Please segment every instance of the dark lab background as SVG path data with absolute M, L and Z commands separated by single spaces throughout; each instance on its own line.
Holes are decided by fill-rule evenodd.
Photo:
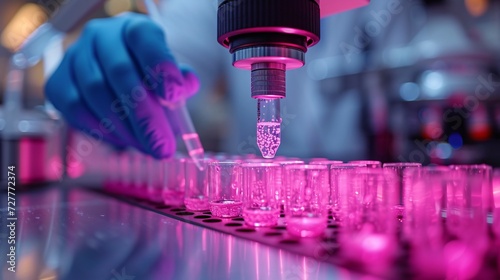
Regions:
M 366 158 L 384 161 L 407 161 L 438 164 L 467 163 L 486 163 L 496 166 L 500 165 L 500 71 L 500 1 L 490 0 L 403 0 L 412 7 L 410 14 L 412 25 L 408 32 L 411 39 L 405 46 L 388 49 L 381 43 L 370 43 L 369 27 L 358 35 L 360 45 L 343 46 L 363 57 L 361 64 L 354 68 L 342 68 L 321 74 L 318 80 L 320 91 L 328 92 L 338 90 L 339 80 L 343 88 L 354 88 L 362 92 L 362 133 L 366 140 Z M 0 91 L 3 95 L 11 55 L 31 32 L 58 11 L 63 0 L 43 0 L 35 1 L 1 0 L 0 8 Z M 211 106 L 202 110 L 192 110 L 192 116 L 203 143 L 207 151 L 222 152 L 226 150 L 222 142 L 232 132 L 227 129 L 230 119 L 227 83 L 222 77 L 215 87 L 203 93 Z M 72 150 L 64 147 L 75 143 L 75 139 L 82 136 L 57 127 L 59 142 L 53 140 L 46 132 L 22 135 L 16 138 L 2 136 L 3 141 L 19 146 L 20 141 L 32 151 L 43 149 L 50 150 L 42 160 L 56 166 L 69 166 Z M 39 112 L 48 110 L 43 96 L 44 70 L 43 60 L 27 71 L 24 79 L 22 104 L 26 112 Z M 108 0 L 105 5 L 92 13 L 87 19 L 112 16 L 125 11 L 146 12 L 144 5 L 141 1 L 125 0 Z M 64 48 L 71 44 L 81 31 L 81 25 L 64 37 Z M 366 18 L 365 27 L 370 26 L 377 17 Z M 61 147 L 46 148 L 47 142 L 56 143 Z M 0 129 L 8 121 L 3 113 Z M 48 115 L 50 120 L 57 119 L 57 115 Z M 93 148 L 93 153 L 101 152 L 101 148 Z M 55 173 L 68 172 L 65 167 Z M 390 20 L 388 24 L 398 24 Z

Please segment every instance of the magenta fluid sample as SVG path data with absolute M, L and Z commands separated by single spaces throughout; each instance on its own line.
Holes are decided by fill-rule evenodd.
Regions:
M 396 201 L 395 190 L 397 186 L 394 173 L 387 170 L 361 167 L 354 169 L 355 173 L 345 177 L 345 191 L 340 192 L 341 207 L 343 215 L 341 217 L 341 228 L 339 234 L 339 240 L 345 247 L 344 256 L 352 261 L 365 264 L 373 260 L 378 255 L 378 264 L 388 265 L 395 253 L 396 243 L 395 233 L 396 225 L 396 220 L 391 217 L 391 210 Z
M 275 155 L 280 145 L 281 141 L 281 124 L 278 122 L 258 122 L 257 125 L 257 144 L 264 158 L 274 158 Z
M 423 167 L 419 169 L 410 169 L 404 171 L 408 179 L 408 183 L 404 198 L 405 212 L 404 235 L 417 247 L 422 246 L 431 249 L 440 250 L 443 239 L 443 218 L 446 217 L 446 192 L 448 185 L 452 183 L 451 169 L 444 167 L 435 167 Z
M 197 211 L 202 211 L 209 210 L 209 204 L 207 198 L 203 196 L 199 196 L 201 197 L 185 197 L 184 200 L 184 204 L 188 210 Z
M 270 208 L 262 207 L 260 208 L 244 208 L 242 214 L 246 224 L 257 227 L 265 227 L 277 225 L 277 221 L 280 214 L 280 210 L 275 208 Z
M 446 191 L 449 184 L 452 184 L 452 176 L 449 167 L 433 166 L 405 170 L 404 172 L 407 177 L 408 183 L 405 190 L 404 205 L 405 218 L 403 224 L 404 233 L 402 237 L 412 245 L 412 257 L 410 260 L 412 266 L 418 271 L 421 279 L 443 279 L 445 275 L 445 265 L 443 251 L 443 247 L 445 240 L 445 234 L 443 222 L 446 215 Z
M 217 217 L 228 218 L 241 216 L 242 212 L 242 202 L 228 199 L 212 201 L 210 201 L 209 206 L 211 212 L 214 217 Z
M 276 225 L 279 217 L 279 191 L 281 188 L 279 178 L 281 178 L 281 168 L 280 164 L 263 162 L 255 162 L 242 164 L 243 194 L 243 217 L 248 225 L 259 227 Z
M 328 167 L 324 165 L 312 165 L 300 164 L 298 165 L 289 165 L 285 167 L 284 175 L 286 188 L 285 209 L 287 229 L 290 234 L 305 237 L 310 237 L 322 235 L 327 224 L 327 208 L 328 198 L 326 190 L 329 189 Z
M 327 225 L 326 221 L 324 217 L 294 217 L 287 219 L 287 231 L 291 234 L 296 236 L 305 237 L 314 237 L 322 235 L 326 229 Z
M 385 234 L 359 232 L 348 239 L 344 240 L 342 244 L 344 245 L 346 249 L 343 253 L 346 259 L 362 264 L 368 272 L 371 272 L 377 274 L 386 274 L 393 265 L 393 262 L 391 261 L 392 255 L 398 247 L 391 237 Z
M 281 127 L 280 104 L 280 98 L 257 98 L 257 144 L 264 158 L 274 158 L 281 142 Z
M 241 216 L 242 211 L 242 182 L 241 165 L 240 161 L 224 161 L 220 162 L 214 161 L 208 164 L 208 199 L 212 215 L 216 217 L 224 217 L 224 218 Z
M 184 191 L 175 190 L 169 189 L 163 189 L 162 193 L 162 197 L 163 201 L 166 205 L 179 206 L 183 205 L 184 201 L 184 195 L 185 195 Z
M 486 165 L 456 165 L 450 166 L 452 177 L 452 184 L 449 184 L 446 193 L 446 227 L 448 231 L 466 243 L 474 243 L 478 245 L 484 243 L 487 236 L 487 223 L 488 217 L 492 218 L 493 212 L 493 194 L 491 186 L 491 167 Z

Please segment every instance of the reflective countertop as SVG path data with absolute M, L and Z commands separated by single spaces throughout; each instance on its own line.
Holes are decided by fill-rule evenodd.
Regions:
M 8 242 L 9 231 L 8 224 L 7 193 L 0 194 L 1 231 L 0 258 L 2 269 L 0 279 L 41 279 L 45 280 L 62 279 L 98 279 L 111 280 L 166 279 L 284 279 L 288 280 L 311 279 L 368 279 L 372 277 L 358 275 L 341 268 L 290 252 L 187 223 L 135 206 L 114 198 L 83 188 L 58 186 L 16 194 L 16 273 L 9 271 L 8 256 L 10 246 Z

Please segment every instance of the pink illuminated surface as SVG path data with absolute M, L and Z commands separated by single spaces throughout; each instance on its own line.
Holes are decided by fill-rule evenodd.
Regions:
M 281 139 L 281 128 L 279 122 L 258 122 L 257 125 L 257 144 L 264 158 L 274 158 L 275 155 L 280 145 Z
M 312 237 L 319 236 L 323 234 L 327 226 L 327 222 L 326 218 L 316 217 L 295 217 L 287 219 L 287 229 L 289 233 L 297 236 L 306 237 Z
M 195 211 L 199 211 L 208 210 L 209 208 L 209 204 L 207 200 L 205 198 L 201 197 L 192 197 L 190 198 L 186 198 L 184 199 L 184 203 L 187 209 Z
M 366 227 L 360 232 L 345 232 L 341 238 L 341 241 L 345 249 L 344 254 L 346 258 L 359 264 L 362 264 L 366 270 L 374 273 L 384 273 L 392 263 L 392 258 L 395 252 L 396 247 L 394 239 L 390 238 L 387 234 L 383 234 L 371 232 L 367 232 Z
M 242 202 L 240 201 L 228 200 L 217 200 L 219 201 L 210 202 L 210 210 L 213 216 L 220 217 L 228 218 L 229 217 L 237 217 L 241 215 L 242 209 Z
M 271 226 L 276 225 L 278 220 L 279 214 L 279 209 L 259 208 L 255 209 L 251 209 L 245 208 L 247 209 L 243 209 L 243 217 L 246 223 L 250 225 L 258 227 L 263 226 Z

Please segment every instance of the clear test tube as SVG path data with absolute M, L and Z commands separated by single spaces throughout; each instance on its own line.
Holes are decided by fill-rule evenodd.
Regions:
M 303 237 L 314 237 L 323 235 L 327 225 L 327 218 L 328 214 L 326 206 L 328 201 L 326 195 L 326 191 L 329 187 L 328 172 L 327 166 L 323 165 L 314 165 L 301 164 L 297 165 L 289 165 L 285 167 L 286 202 L 285 203 L 285 214 L 287 226 L 287 231 L 292 235 Z
M 147 191 L 149 200 L 158 203 L 163 202 L 162 194 L 163 188 L 163 178 L 162 161 L 155 159 L 151 157 L 148 157 L 147 162 L 147 167 L 149 171 L 148 180 Z
M 179 206 L 184 205 L 185 187 L 185 158 L 180 156 L 176 156 L 176 157 L 169 159 L 163 161 L 163 186 L 162 195 L 163 201 L 166 205 Z
M 208 159 L 200 160 L 197 165 L 201 166 L 201 170 L 191 159 L 187 159 L 185 163 L 186 182 L 184 203 L 187 209 L 193 211 L 204 211 L 209 210 L 208 189 L 208 163 L 214 160 Z
M 364 165 L 369 168 L 382 168 L 382 164 L 380 161 L 370 160 L 355 160 L 353 161 L 349 161 L 348 163 L 356 164 L 360 164 Z
M 395 203 L 396 197 L 396 179 L 394 173 L 388 170 L 369 168 L 364 167 L 353 169 L 356 175 L 347 177 L 347 191 L 343 193 L 346 197 L 341 199 L 345 202 L 342 206 L 347 214 L 342 217 L 339 239 L 344 257 L 349 260 L 368 266 L 365 268 L 374 273 L 380 273 L 388 270 L 394 259 L 397 249 L 397 241 L 395 231 L 396 225 L 396 221 L 390 218 L 391 215 L 390 210 Z
M 443 217 L 446 213 L 446 191 L 449 184 L 452 184 L 452 174 L 449 168 L 441 166 L 435 166 L 431 167 L 424 167 L 417 169 L 409 169 L 404 171 L 406 177 L 408 181 L 404 203 L 405 207 L 404 236 L 405 240 L 411 244 L 412 254 L 410 261 L 411 266 L 415 268 L 417 275 L 422 279 L 443 279 L 446 275 L 446 265 L 444 261 L 443 248 L 445 241 L 445 234 L 443 222 Z
M 286 199 L 286 192 L 285 175 L 284 168 L 289 165 L 305 164 L 303 163 L 305 162 L 301 160 L 291 159 L 293 160 L 288 159 L 276 160 L 276 159 L 272 162 L 278 163 L 281 167 L 281 171 L 280 169 L 281 177 L 280 175 L 277 179 L 276 185 L 277 183 L 276 197 L 280 205 L 280 209 L 283 210 L 285 205 Z
M 243 190 L 243 217 L 246 224 L 256 227 L 266 227 L 276 225 L 279 217 L 280 207 L 279 202 L 276 196 L 276 191 L 281 187 L 276 184 L 278 178 L 281 177 L 281 166 L 276 163 L 268 163 L 264 162 L 260 163 L 252 162 L 254 163 L 246 163 L 242 164 Z
M 386 169 L 393 170 L 397 177 L 397 185 L 398 185 L 396 197 L 397 199 L 393 209 L 394 215 L 401 223 L 404 218 L 404 200 L 405 190 L 409 182 L 409 178 L 405 174 L 405 170 L 413 169 L 417 168 L 421 168 L 422 164 L 421 163 L 401 162 L 395 163 L 384 163 L 382 168 Z
M 335 160 L 331 160 L 320 158 L 312 158 L 314 159 L 310 159 L 309 164 L 314 165 L 323 165 L 327 166 L 328 170 L 329 173 L 328 178 L 330 178 L 330 167 L 333 165 L 341 165 L 344 163 L 341 161 Z M 334 197 L 337 194 L 335 193 L 330 181 L 330 187 L 327 191 L 328 201 L 327 208 L 330 212 L 332 209 Z
M 241 216 L 242 212 L 242 194 L 241 161 L 213 161 L 208 164 L 209 180 L 209 205 L 212 215 L 216 217 L 228 218 Z
M 347 163 L 338 164 L 330 165 L 329 169 L 330 171 L 329 179 L 330 181 L 330 187 L 327 192 L 328 200 L 327 208 L 331 211 L 336 220 L 340 220 L 343 215 L 347 215 L 349 213 L 341 211 L 342 202 L 340 198 L 347 198 L 347 188 L 348 180 L 349 176 L 355 176 L 356 169 L 361 168 L 366 168 L 366 165 L 360 164 Z M 347 202 L 343 203 L 346 204 Z
M 446 227 L 448 231 L 466 243 L 474 243 L 475 249 L 482 251 L 486 250 L 487 242 L 487 228 L 488 216 L 492 221 L 493 209 L 493 202 L 492 179 L 491 177 L 492 169 L 489 165 L 453 165 L 449 167 L 453 170 L 453 184 L 448 185 L 446 205 L 447 210 L 446 223 Z

